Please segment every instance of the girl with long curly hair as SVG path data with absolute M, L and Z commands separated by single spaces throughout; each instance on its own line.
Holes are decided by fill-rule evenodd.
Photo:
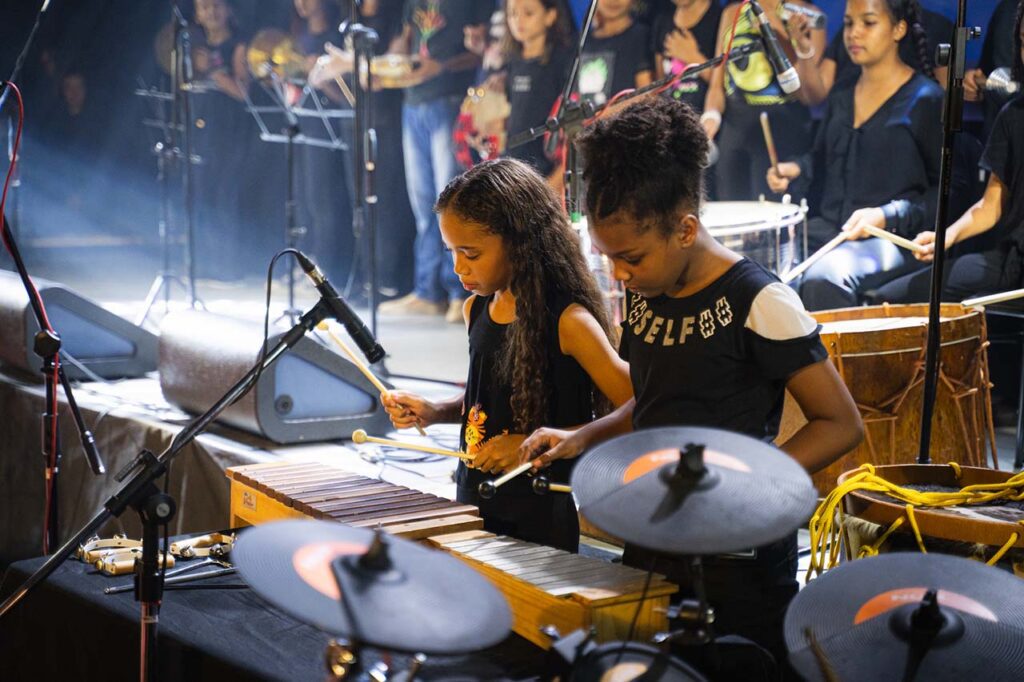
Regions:
M 479 484 L 518 465 L 518 448 L 525 435 L 544 425 L 576 427 L 627 401 L 632 395 L 628 369 L 611 346 L 606 305 L 589 271 L 577 239 L 555 193 L 537 172 L 518 160 L 502 159 L 483 163 L 455 178 L 441 193 L 436 205 L 442 236 L 453 257 L 455 273 L 471 295 L 462 308 L 469 333 L 470 366 L 464 394 L 439 403 L 399 390 L 381 397 L 396 428 L 461 421 L 461 447 L 475 457 L 470 466 L 460 462 L 456 480 L 459 501 L 479 505 L 487 530 L 572 551 L 578 549 L 578 517 L 571 497 L 564 494 L 534 495 L 529 477 L 518 477 L 501 487 L 491 500 L 478 495 Z M 567 482 L 572 465 L 567 459 L 549 472 L 552 482 Z

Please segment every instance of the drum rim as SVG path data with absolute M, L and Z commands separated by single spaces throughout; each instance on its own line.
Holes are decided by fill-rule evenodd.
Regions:
M 1020 530 L 1019 524 L 992 518 L 981 519 L 925 507 L 914 507 L 914 515 L 926 544 L 929 537 L 943 540 L 978 543 L 993 547 L 1000 547 L 1010 538 L 1011 534 Z M 844 498 L 843 505 L 846 515 L 887 527 L 906 514 L 905 504 L 895 499 L 891 501 L 874 497 L 861 490 L 853 490 Z M 926 464 L 896 464 L 874 465 L 875 474 L 887 480 L 886 472 L 896 470 L 942 473 L 952 473 L 954 468 L 945 463 Z M 981 473 L 986 476 L 995 473 L 1009 479 L 1013 473 L 984 467 L 960 465 L 961 473 L 967 475 Z M 971 528 L 972 537 L 966 538 L 949 530 L 951 525 Z M 837 484 L 841 484 L 862 470 L 858 468 L 844 472 L 837 478 Z M 1024 534 L 1019 534 L 1017 541 L 1012 547 L 1024 548 Z M 928 480 L 914 479 L 919 483 L 928 483 Z M 932 484 L 937 482 L 936 477 L 932 477 Z

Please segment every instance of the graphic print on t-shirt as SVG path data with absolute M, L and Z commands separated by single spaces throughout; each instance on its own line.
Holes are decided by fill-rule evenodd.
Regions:
M 416 9 L 413 13 L 413 22 L 420 36 L 419 45 L 420 57 L 429 58 L 430 54 L 428 43 L 431 37 L 446 26 L 445 16 L 440 10 L 440 0 L 428 0 L 424 8 Z
M 591 99 L 595 105 L 604 104 L 612 94 L 611 89 L 615 67 L 615 52 L 605 51 L 583 55 L 579 72 L 578 85 L 580 95 Z
M 484 441 L 486 440 L 486 426 L 484 425 L 487 419 L 487 415 L 482 409 L 481 405 L 475 404 L 470 409 L 468 414 L 464 433 L 464 437 L 467 453 L 474 454 L 480 450 Z
M 628 319 L 634 337 L 647 344 L 656 344 L 664 346 L 682 345 L 686 343 L 688 338 L 697 333 L 704 339 L 709 339 L 721 328 L 727 327 L 733 320 L 732 308 L 726 295 L 719 297 L 714 303 L 713 307 L 703 309 L 695 316 L 684 316 L 678 319 L 656 315 L 648 307 L 647 299 L 638 294 L 632 294 Z

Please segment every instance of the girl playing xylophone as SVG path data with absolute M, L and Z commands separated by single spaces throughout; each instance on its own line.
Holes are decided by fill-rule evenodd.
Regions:
M 862 427 L 857 408 L 820 343 L 817 323 L 806 313 L 796 293 L 759 265 L 717 243 L 698 219 L 702 195 L 702 175 L 709 144 L 694 110 L 683 104 L 661 98 L 633 105 L 591 127 L 579 138 L 592 242 L 611 259 L 615 278 L 627 286 L 629 302 L 619 355 L 628 361 L 635 397 L 610 414 L 573 432 L 542 428 L 523 443 L 523 458 L 537 456 L 537 469 L 551 461 L 575 457 L 597 443 L 624 432 L 659 426 L 705 426 L 731 430 L 770 442 L 777 436 L 785 390 L 790 391 L 809 422 L 781 447 L 810 472 L 822 468 L 861 442 Z M 782 621 L 787 602 L 796 594 L 797 543 L 795 531 L 787 538 L 739 556 L 707 557 L 704 564 L 707 599 L 716 610 L 715 634 L 741 634 L 777 654 L 783 653 Z M 686 590 L 691 589 L 687 561 L 669 556 L 657 560 L 627 544 L 623 561 L 644 570 L 653 567 Z
M 556 195 L 537 172 L 518 160 L 505 159 L 482 163 L 453 180 L 442 192 L 436 204 L 443 240 L 452 252 L 456 274 L 471 295 L 463 307 L 469 335 L 470 365 L 465 394 L 445 402 L 433 402 L 409 393 L 394 391 L 381 397 L 396 427 L 461 421 L 461 447 L 475 456 L 472 469 L 460 461 L 456 479 L 459 501 L 478 505 L 488 530 L 576 552 L 578 545 L 578 516 L 569 494 L 535 495 L 528 477 L 520 476 L 503 485 L 491 500 L 478 495 L 479 484 L 517 465 L 521 436 L 549 422 L 568 428 L 592 421 L 604 395 L 616 408 L 632 396 L 627 369 L 610 344 L 604 303 Z M 572 465 L 565 461 L 551 471 L 551 480 L 566 483 Z

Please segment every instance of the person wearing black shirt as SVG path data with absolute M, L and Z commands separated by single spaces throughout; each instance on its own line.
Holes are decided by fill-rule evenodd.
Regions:
M 907 10 L 914 0 L 848 0 L 844 33 L 848 51 L 863 71 L 857 82 L 831 91 L 811 154 L 767 170 L 767 182 L 776 193 L 785 191 L 790 180 L 802 176 L 821 177 L 822 195 L 818 214 L 809 222 L 809 246 L 814 251 L 842 230 L 848 234 L 847 241 L 830 252 L 807 271 L 800 286 L 801 297 L 811 311 L 859 305 L 864 292 L 921 267 L 906 251 L 885 240 L 868 236 L 863 227 L 869 225 L 906 236 L 913 236 L 932 220 L 936 206 L 941 147 L 941 113 L 943 92 L 931 78 L 916 72 L 898 58 L 898 45 L 908 29 Z
M 406 0 L 403 15 L 403 31 L 390 45 L 389 52 L 411 55 L 418 64 L 408 76 L 391 84 L 404 89 L 403 120 L 403 147 L 407 188 L 417 230 L 414 248 L 414 290 L 408 296 L 380 305 L 381 314 L 446 314 L 446 319 L 458 323 L 465 293 L 450 269 L 441 238 L 436 216 L 432 210 L 435 197 L 458 171 L 452 140 L 453 128 L 467 90 L 474 82 L 481 58 L 465 48 L 467 31 L 485 31 L 495 4 L 488 0 Z
M 777 436 L 782 400 L 787 389 L 808 417 L 810 422 L 780 447 L 810 472 L 821 469 L 858 444 L 863 434 L 858 410 L 820 342 L 817 323 L 807 314 L 794 291 L 779 282 L 775 276 L 717 242 L 699 221 L 703 168 L 710 144 L 693 109 L 666 97 L 638 102 L 588 128 L 578 139 L 586 188 L 586 207 L 593 244 L 611 260 L 614 276 L 628 288 L 628 311 L 622 326 L 621 356 L 628 361 L 635 398 L 607 416 L 574 431 L 541 428 L 522 444 L 523 457 L 535 457 L 537 469 L 558 459 L 575 457 L 614 435 L 657 426 L 710 426 L 735 431 L 769 442 Z M 715 633 L 745 636 L 783 657 L 782 621 L 787 603 L 796 592 L 796 531 L 790 537 L 742 556 L 712 557 L 705 566 L 707 597 L 716 612 Z M 679 583 L 687 597 L 694 594 L 685 559 L 664 556 L 653 568 Z M 645 570 L 652 567 L 646 554 L 627 544 L 624 560 Z
M 980 165 L 990 173 L 984 196 L 946 230 L 946 248 L 986 232 L 998 226 L 1004 237 L 997 248 L 959 256 L 946 263 L 942 301 L 959 301 L 971 296 L 1021 288 L 1024 284 L 1024 97 L 1018 95 L 1001 110 L 996 119 Z M 917 302 L 929 300 L 931 268 L 890 282 L 878 291 L 878 298 L 883 301 L 900 302 Z M 932 261 L 935 236 L 932 231 L 924 231 L 914 239 L 928 249 L 922 254 L 916 254 L 921 260 Z M 1024 22 L 1018 17 L 1016 28 L 1018 39 L 1018 54 L 1015 68 L 1019 70 L 1024 62 Z
M 506 65 L 504 87 L 511 110 L 505 124 L 507 138 L 542 124 L 550 115 L 564 88 L 574 54 L 571 48 L 571 23 L 563 0 L 506 0 L 505 5 L 506 32 L 501 47 Z M 506 155 L 530 163 L 546 178 L 557 172 L 556 163 L 544 152 L 544 138 L 539 138 L 528 143 L 507 149 Z M 556 185 L 560 178 L 551 178 Z
M 634 21 L 631 14 L 631 0 L 598 0 L 597 13 L 594 27 L 584 43 L 578 78 L 578 91 L 581 96 L 589 99 L 596 105 L 603 105 L 621 91 L 645 86 L 652 81 L 652 61 L 650 52 L 649 30 L 646 26 Z
M 717 140 L 719 155 L 715 168 L 717 197 L 722 200 L 753 200 L 769 192 L 760 168 L 767 166 L 769 157 L 761 132 L 760 113 L 767 112 L 779 155 L 786 156 L 802 154 L 809 148 L 811 118 L 807 104 L 810 92 L 803 85 L 793 94 L 784 93 L 770 64 L 762 50 L 715 68 L 710 81 L 701 120 L 710 139 Z M 779 15 L 783 0 L 760 0 L 766 15 L 783 48 L 788 53 L 802 83 L 808 73 L 816 71 L 824 41 L 823 31 L 807 32 L 808 48 L 798 54 L 792 49 L 790 27 Z M 730 42 L 736 47 L 751 43 L 762 45 L 761 28 L 750 7 L 733 2 L 726 6 L 721 15 L 715 54 L 724 53 Z M 791 194 L 802 195 L 802 188 L 793 188 Z
M 660 79 L 669 74 L 676 75 L 682 73 L 687 66 L 701 64 L 714 56 L 717 36 L 722 10 L 718 0 L 675 0 L 674 11 L 660 14 L 655 18 L 651 31 L 652 41 L 652 52 L 655 56 L 655 78 Z M 679 82 L 665 93 L 670 96 L 689 105 L 698 113 L 703 111 L 704 103 L 712 71 L 707 69 L 697 77 Z
M 572 428 L 588 421 L 608 402 L 618 407 L 631 397 L 628 370 L 611 347 L 604 303 L 559 200 L 544 178 L 519 160 L 501 159 L 481 163 L 454 179 L 441 193 L 437 203 L 443 237 L 454 258 L 454 269 L 470 296 L 462 310 L 469 334 L 470 365 L 464 393 L 446 401 L 431 401 L 407 392 L 393 391 L 381 398 L 396 428 L 443 422 L 461 422 L 460 446 L 474 461 L 460 463 L 456 476 L 458 500 L 479 506 L 487 530 L 575 552 L 578 546 L 578 517 L 572 498 L 563 494 L 535 495 L 528 477 L 518 476 L 499 488 L 491 500 L 478 495 L 479 484 L 518 465 L 518 448 L 527 432 L 549 422 Z M 553 480 L 566 483 L 573 464 L 565 462 L 552 472 Z

